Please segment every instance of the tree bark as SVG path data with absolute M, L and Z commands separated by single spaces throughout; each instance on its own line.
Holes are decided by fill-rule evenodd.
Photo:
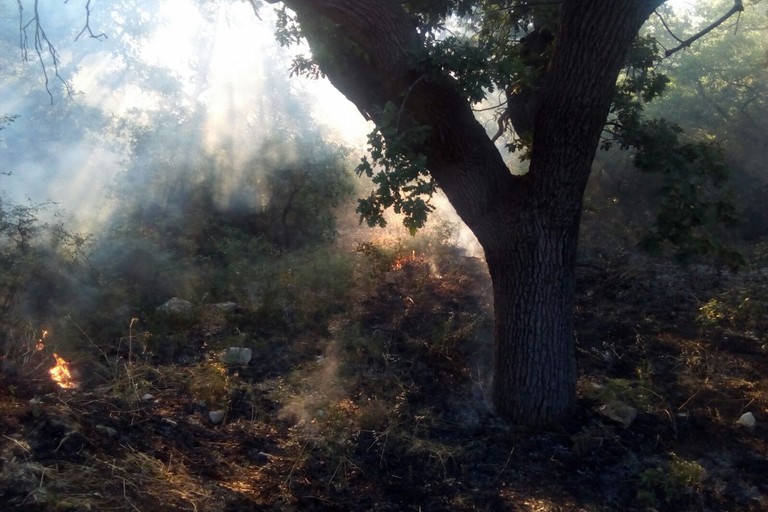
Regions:
M 536 100 L 535 117 L 526 124 L 533 127 L 532 157 L 527 175 L 513 176 L 482 126 L 475 119 L 470 106 L 448 73 L 431 66 L 422 49 L 422 41 L 415 22 L 396 1 L 364 0 L 284 0 L 294 10 L 323 73 L 368 117 L 377 122 L 377 113 L 388 101 L 401 106 L 406 121 L 431 127 L 429 140 L 418 148 L 427 158 L 427 168 L 483 247 L 493 283 L 495 315 L 495 349 L 493 402 L 498 413 L 518 423 L 541 426 L 561 420 L 575 401 L 576 376 L 572 321 L 575 258 L 583 193 L 625 54 L 645 19 L 663 0 L 564 0 L 556 50 Z
M 576 367 L 573 345 L 572 309 L 574 294 L 574 264 L 578 234 L 578 220 L 568 227 L 553 227 L 542 221 L 539 214 L 530 214 L 524 226 L 497 237 L 497 242 L 485 250 L 487 262 L 492 279 L 495 309 L 493 403 L 498 413 L 519 423 L 530 425 L 541 425 L 560 420 L 567 414 L 575 399 Z

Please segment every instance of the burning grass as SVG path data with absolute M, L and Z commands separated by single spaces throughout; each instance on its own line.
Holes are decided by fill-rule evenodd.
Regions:
M 63 358 L 54 352 L 53 357 L 55 361 L 55 365 L 49 369 L 49 373 L 53 381 L 62 389 L 77 389 L 77 384 L 72 377 L 69 367 L 69 363 Z

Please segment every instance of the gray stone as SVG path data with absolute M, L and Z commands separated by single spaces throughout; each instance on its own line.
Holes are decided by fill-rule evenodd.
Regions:
M 213 411 L 209 411 L 208 416 L 212 424 L 218 424 L 222 422 L 225 416 L 225 411 L 223 410 L 211 410 Z
M 598 412 L 604 416 L 623 425 L 624 428 L 627 428 L 633 423 L 637 416 L 637 410 L 634 408 L 628 405 L 618 401 L 612 401 L 598 408 Z
M 221 361 L 228 366 L 242 366 L 246 365 L 250 362 L 253 353 L 252 349 L 243 347 L 228 347 L 221 356 Z
M 165 303 L 157 308 L 157 312 L 163 312 L 172 316 L 187 316 L 193 313 L 194 307 L 192 303 L 174 296 Z
M 239 307 L 236 303 L 232 302 L 224 302 L 220 303 L 214 303 L 209 306 L 212 310 L 217 311 L 228 314 L 235 313 Z

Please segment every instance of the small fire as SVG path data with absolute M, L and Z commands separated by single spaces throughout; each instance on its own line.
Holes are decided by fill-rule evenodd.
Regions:
M 415 249 L 411 255 L 404 255 L 397 258 L 393 264 L 392 269 L 395 270 L 400 270 L 409 263 L 417 261 L 417 259 L 421 257 L 421 255 L 417 255 Z
M 63 389 L 73 389 L 77 387 L 77 385 L 72 378 L 69 368 L 69 363 L 57 354 L 54 352 L 53 356 L 56 362 L 55 366 L 49 369 L 49 373 L 53 381 L 56 382 L 59 387 Z

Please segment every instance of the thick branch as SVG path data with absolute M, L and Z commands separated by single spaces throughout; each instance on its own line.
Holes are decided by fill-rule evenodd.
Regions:
M 689 47 L 691 44 L 707 34 L 722 24 L 733 15 L 744 11 L 743 0 L 734 0 L 734 4 L 732 8 L 720 18 L 705 28 L 682 42 L 677 46 L 665 51 L 665 57 L 668 57 L 673 54 L 682 49 Z
M 513 193 L 517 187 L 501 156 L 472 112 L 471 106 L 451 76 L 430 62 L 416 21 L 398 3 L 372 0 L 285 0 L 285 4 L 295 11 L 320 68 L 334 85 L 368 117 L 378 124 L 384 106 L 389 103 L 399 107 L 397 128 L 405 130 L 412 126 L 429 127 L 429 138 L 415 150 L 427 157 L 427 167 L 458 212 L 476 232 L 482 230 L 477 221 L 482 218 L 486 227 L 493 224 L 487 217 L 495 214 L 489 206 L 505 202 L 498 197 Z
M 574 209 L 580 209 L 581 205 L 567 199 L 573 195 L 572 186 L 582 190 L 590 173 L 591 166 L 610 107 L 618 74 L 625 62 L 627 52 L 642 25 L 657 6 L 657 1 L 616 2 L 612 0 L 573 0 L 564 4 L 556 49 L 541 95 L 535 121 L 530 172 L 532 179 L 540 182 L 536 187 L 543 200 L 553 200 Z M 563 159 L 562 145 L 567 146 L 568 158 Z M 567 218 L 569 214 L 563 207 L 563 217 Z

